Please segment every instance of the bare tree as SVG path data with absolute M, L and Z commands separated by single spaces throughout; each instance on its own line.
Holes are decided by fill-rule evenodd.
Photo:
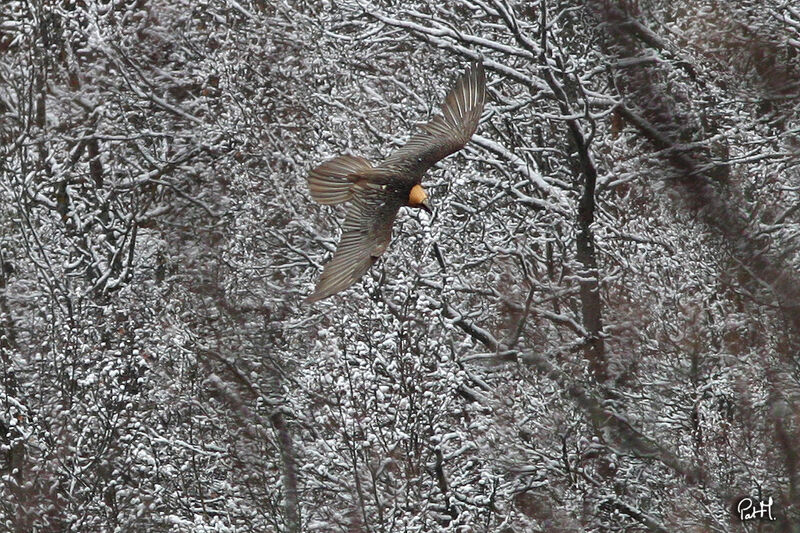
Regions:
M 798 11 L 790 3 L 419 1 L 282 2 L 205 0 L 199 2 L 11 0 L 0 5 L 0 527 L 21 531 L 538 531 L 732 531 L 743 527 L 735 505 L 746 496 L 757 502 L 772 497 L 775 520 L 757 524 L 785 530 L 797 522 L 798 272 Z M 309 307 L 302 304 L 337 241 L 339 216 L 312 203 L 305 184 L 308 170 L 337 153 L 380 159 L 407 140 L 402 134 L 425 122 L 466 64 L 477 61 L 485 66 L 490 98 L 475 138 L 464 150 L 435 166 L 425 184 L 436 207 L 433 217 L 400 210 L 391 248 L 354 289 Z

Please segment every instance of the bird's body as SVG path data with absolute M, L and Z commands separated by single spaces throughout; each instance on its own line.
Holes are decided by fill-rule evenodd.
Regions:
M 439 160 L 464 147 L 476 130 L 485 101 L 485 76 L 482 66 L 478 64 L 463 75 L 448 95 L 442 108 L 442 115 L 435 117 L 418 132 L 403 146 L 392 153 L 377 167 L 362 157 L 346 155 L 329 160 L 311 171 L 308 178 L 309 189 L 313 199 L 322 204 L 350 203 L 342 230 L 342 236 L 333 258 L 326 266 L 313 294 L 306 298 L 308 302 L 320 300 L 347 288 L 360 278 L 385 251 L 391 239 L 392 225 L 401 206 L 420 207 L 430 211 L 426 193 L 420 184 L 425 172 Z

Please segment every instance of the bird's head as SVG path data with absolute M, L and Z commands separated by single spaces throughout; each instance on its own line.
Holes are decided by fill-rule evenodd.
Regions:
M 411 189 L 409 195 L 408 203 L 407 205 L 411 207 L 421 208 L 425 210 L 430 214 L 432 214 L 432 210 L 428 201 L 428 197 L 426 192 L 422 186 L 416 183 Z

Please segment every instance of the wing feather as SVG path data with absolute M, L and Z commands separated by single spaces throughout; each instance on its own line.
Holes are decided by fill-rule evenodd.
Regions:
M 342 291 L 360 279 L 390 244 L 392 227 L 400 206 L 400 199 L 388 197 L 379 186 L 368 182 L 359 182 L 353 186 L 352 199 L 342 229 L 342 236 L 332 259 L 326 265 L 314 291 L 306 300 L 308 303 L 317 301 Z
M 411 170 L 415 173 L 421 173 L 443 158 L 463 148 L 476 131 L 485 102 L 485 74 L 482 64 L 478 63 L 467 70 L 447 96 L 441 110 L 442 114 L 436 116 L 409 139 L 405 145 L 392 153 L 381 166 L 393 166 Z

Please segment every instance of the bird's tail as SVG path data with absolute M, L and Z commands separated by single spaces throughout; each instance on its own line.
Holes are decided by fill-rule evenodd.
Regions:
M 371 170 L 373 168 L 369 161 L 361 157 L 345 155 L 330 160 L 313 169 L 308 175 L 308 185 L 312 198 L 320 204 L 337 204 L 350 200 L 352 196 L 351 188 L 360 173 Z

